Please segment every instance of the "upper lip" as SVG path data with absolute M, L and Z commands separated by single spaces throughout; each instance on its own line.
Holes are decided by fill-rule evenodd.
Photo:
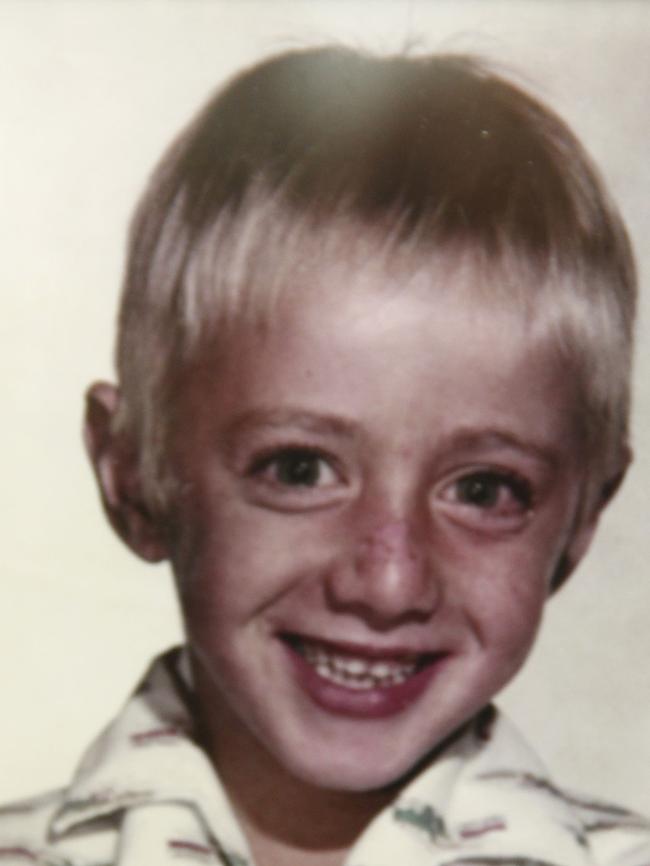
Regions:
M 420 659 L 424 656 L 443 655 L 443 650 L 427 647 L 421 647 L 405 644 L 397 644 L 386 646 L 381 646 L 374 644 L 328 638 L 296 632 L 282 631 L 279 636 L 288 643 L 307 642 L 319 644 L 333 653 L 337 652 L 364 658 L 382 660 L 411 660 Z

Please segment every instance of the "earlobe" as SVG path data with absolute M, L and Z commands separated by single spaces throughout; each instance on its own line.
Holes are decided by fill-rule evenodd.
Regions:
M 90 387 L 86 396 L 86 410 L 84 428 L 84 441 L 96 478 L 105 512 L 113 528 L 123 541 L 139 556 L 149 562 L 158 562 L 168 557 L 163 521 L 146 503 L 141 487 L 136 448 L 125 436 L 115 431 L 114 420 L 120 403 L 120 393 L 117 387 L 105 382 L 98 382 Z
M 586 511 L 573 533 L 569 544 L 560 557 L 552 577 L 550 590 L 553 595 L 567 580 L 589 549 L 600 519 L 601 514 L 620 488 L 632 459 L 632 451 L 627 445 L 624 449 L 619 471 L 608 477 L 600 486 L 590 506 Z
M 597 506 L 598 511 L 601 512 L 604 508 L 614 497 L 620 488 L 626 476 L 628 469 L 632 462 L 633 458 L 633 451 L 627 443 L 623 448 L 620 463 L 619 471 L 610 476 L 601 487 L 600 494 L 600 500 Z
M 599 512 L 594 518 L 577 529 L 574 534 L 569 544 L 560 557 L 556 566 L 551 580 L 550 591 L 552 595 L 564 585 L 586 553 L 590 545 L 598 523 Z

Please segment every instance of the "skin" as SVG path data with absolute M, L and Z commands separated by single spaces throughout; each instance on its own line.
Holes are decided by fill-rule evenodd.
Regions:
M 302 291 L 300 304 L 282 303 L 269 327 L 240 329 L 220 353 L 201 357 L 179 387 L 170 461 L 182 492 L 162 521 L 140 501 L 133 455 L 107 432 L 120 395 L 109 385 L 97 385 L 91 392 L 87 438 L 109 514 L 128 544 L 145 559 L 169 558 L 175 571 L 194 667 L 204 743 L 228 789 L 260 863 L 339 863 L 363 826 L 393 794 L 412 768 L 482 708 L 520 668 L 535 638 L 552 577 L 562 557 L 575 566 L 588 546 L 598 515 L 577 522 L 585 474 L 573 411 L 576 401 L 571 380 L 512 314 L 467 302 L 472 274 L 444 270 L 403 286 L 393 273 L 358 273 L 334 265 L 322 268 Z M 319 704 L 295 674 L 287 634 L 389 657 L 424 653 L 436 663 L 423 691 L 399 710 L 374 719 Z

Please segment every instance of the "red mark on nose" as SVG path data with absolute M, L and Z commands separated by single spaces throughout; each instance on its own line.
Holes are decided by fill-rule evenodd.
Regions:
M 408 525 L 404 520 L 396 520 L 385 524 L 373 532 L 371 536 L 361 541 L 360 552 L 367 563 L 373 565 L 381 565 L 391 561 L 407 561 L 413 563 L 419 559 L 419 555 L 413 546 Z

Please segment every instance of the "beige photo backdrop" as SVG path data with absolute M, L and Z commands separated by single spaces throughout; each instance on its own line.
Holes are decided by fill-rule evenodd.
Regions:
M 172 135 L 215 86 L 243 65 L 282 49 L 334 40 L 383 51 L 437 49 L 479 52 L 512 69 L 571 122 L 601 166 L 626 215 L 637 251 L 642 279 L 647 285 L 650 177 L 648 146 L 650 139 L 650 3 L 619 0 L 508 0 L 286 0 L 0 0 L 1 287 L 3 584 L 0 612 L 0 802 L 64 783 L 86 744 L 116 711 L 153 653 L 181 638 L 168 569 L 139 564 L 109 532 L 98 505 L 80 441 L 81 393 L 92 379 L 111 376 L 112 337 L 128 215 L 148 170 Z M 550 603 L 541 639 L 525 670 L 501 699 L 559 778 L 567 784 L 650 812 L 650 577 L 650 496 L 650 353 L 647 347 L 649 298 L 641 306 L 634 429 L 636 461 L 626 485 L 605 519 L 593 550 L 565 590 Z

